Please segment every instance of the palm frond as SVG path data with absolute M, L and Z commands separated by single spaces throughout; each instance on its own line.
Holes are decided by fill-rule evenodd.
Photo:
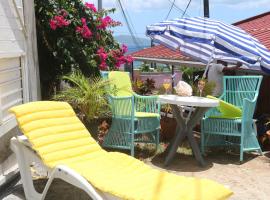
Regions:
M 66 76 L 63 76 L 63 80 L 67 81 L 71 86 L 65 89 L 66 90 L 61 91 L 56 95 L 54 97 L 55 100 L 67 101 L 72 105 L 77 108 L 86 116 L 88 120 L 91 120 L 100 117 L 108 116 L 110 112 L 109 105 L 106 95 L 109 89 L 108 85 L 110 81 L 102 79 L 99 77 L 94 77 L 88 78 L 83 75 L 80 71 L 76 71 Z

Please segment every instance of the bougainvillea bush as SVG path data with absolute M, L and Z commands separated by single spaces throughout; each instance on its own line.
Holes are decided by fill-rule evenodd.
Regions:
M 60 82 L 60 77 L 69 73 L 74 70 L 80 70 L 86 76 L 97 76 L 100 70 L 114 70 L 118 68 L 123 64 L 132 62 L 132 57 L 123 55 L 127 52 L 127 47 L 124 45 L 121 46 L 114 40 L 111 28 L 120 25 L 120 22 L 114 21 L 109 15 L 115 9 L 97 11 L 96 7 L 89 2 L 85 3 L 80 0 L 35 0 L 38 46 L 41 84 L 43 98 L 49 98 L 58 87 Z

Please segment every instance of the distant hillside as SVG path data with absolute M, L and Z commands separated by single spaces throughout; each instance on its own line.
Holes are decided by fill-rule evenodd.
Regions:
M 128 46 L 136 46 L 131 36 L 127 35 L 116 35 L 118 36 L 114 36 L 114 37 L 118 42 L 122 44 L 126 44 Z M 136 38 L 138 42 L 141 46 L 147 47 L 145 46 L 150 46 L 150 39 L 139 37 Z

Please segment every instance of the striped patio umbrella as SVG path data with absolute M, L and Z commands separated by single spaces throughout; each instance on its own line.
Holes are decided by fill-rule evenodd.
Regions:
M 220 21 L 214 20 L 207 18 L 195 17 L 193 18 L 183 18 L 166 21 L 147 26 L 147 36 L 151 37 L 156 42 L 173 49 L 180 49 L 181 52 L 194 59 L 202 62 L 208 65 L 215 60 L 223 60 L 232 63 L 240 62 L 251 68 L 260 66 L 263 71 L 270 74 L 270 51 L 255 38 L 243 30 L 238 27 L 224 23 Z

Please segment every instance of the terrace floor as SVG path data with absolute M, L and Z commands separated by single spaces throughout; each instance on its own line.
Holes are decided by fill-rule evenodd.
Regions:
M 176 156 L 172 164 L 168 167 L 163 167 L 164 156 L 162 153 L 152 157 L 144 159 L 145 163 L 162 170 L 166 170 L 179 175 L 180 175 L 212 179 L 230 188 L 234 193 L 231 199 L 234 200 L 249 200 L 253 199 L 260 200 L 265 200 L 269 199 L 270 193 L 269 187 L 270 185 L 270 152 L 265 152 L 263 156 L 258 156 L 251 154 L 246 155 L 244 163 L 240 164 L 239 161 L 239 156 L 227 153 L 223 151 L 219 151 L 214 153 L 209 154 L 205 159 L 207 162 L 207 167 L 203 168 L 198 166 L 193 156 L 187 154 L 179 153 Z M 50 195 L 45 198 L 50 200 L 59 199 L 83 199 L 89 199 L 84 193 L 68 184 L 65 183 L 60 180 L 57 180 L 51 189 Z M 21 200 L 25 199 L 21 183 L 20 182 L 13 186 L 12 186 L 7 194 L 0 194 L 0 199 L 7 200 Z M 35 180 L 35 185 L 40 191 L 46 181 L 43 179 Z

